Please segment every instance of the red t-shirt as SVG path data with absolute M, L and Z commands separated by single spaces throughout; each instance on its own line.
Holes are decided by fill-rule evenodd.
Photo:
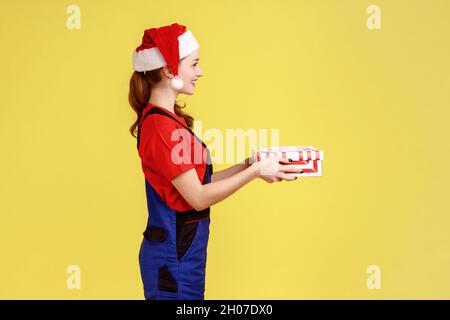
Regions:
M 164 115 L 156 114 L 152 114 L 147 116 L 140 129 L 140 140 L 138 152 L 141 159 L 142 169 L 147 180 L 159 195 L 166 205 L 177 211 L 185 211 L 194 209 L 186 201 L 170 181 L 178 175 L 190 169 L 195 168 L 201 184 L 206 170 L 206 163 L 202 155 L 205 151 L 203 145 L 187 130 L 180 124 Z M 143 116 L 150 108 L 159 108 L 168 113 L 174 117 L 187 127 L 184 118 L 179 116 L 164 108 L 148 103 L 143 112 Z M 183 161 L 176 155 L 180 155 L 182 159 L 190 161 Z M 175 134 L 172 140 L 172 135 L 175 129 Z

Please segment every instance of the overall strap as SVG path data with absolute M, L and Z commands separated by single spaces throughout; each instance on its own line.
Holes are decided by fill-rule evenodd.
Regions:
M 209 207 L 201 211 L 191 210 L 180 212 L 183 215 L 177 215 L 177 224 L 190 224 L 208 218 L 210 213 L 210 209 Z M 144 116 L 138 127 L 137 138 L 137 146 L 139 149 L 141 126 L 146 117 L 152 114 L 159 114 L 170 118 L 178 123 L 183 127 L 189 131 L 207 150 L 207 147 L 203 141 L 199 139 L 189 127 L 187 127 L 177 119 L 167 112 L 157 107 L 152 107 Z M 211 164 L 207 163 L 205 173 L 203 178 L 202 183 L 203 184 L 207 183 L 207 178 L 212 175 L 213 170 Z M 209 151 L 208 153 L 208 159 L 209 157 Z
M 140 128 L 146 117 L 152 114 L 159 114 L 167 117 L 170 118 L 178 123 L 183 127 L 189 131 L 203 146 L 203 147 L 207 148 L 207 147 L 203 141 L 198 138 L 195 134 L 190 128 L 186 126 L 177 119 L 167 112 L 157 107 L 153 107 L 145 114 L 144 115 L 142 120 L 138 128 L 137 137 L 137 148 L 139 148 L 140 140 L 140 134 L 141 128 Z

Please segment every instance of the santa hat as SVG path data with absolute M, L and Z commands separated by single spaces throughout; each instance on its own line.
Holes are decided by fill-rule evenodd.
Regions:
M 170 25 L 157 28 L 152 28 L 145 30 L 141 45 L 133 52 L 133 69 L 140 72 L 153 70 L 161 68 L 167 64 L 170 68 L 174 76 L 171 80 L 171 84 L 174 89 L 181 89 L 183 86 L 183 81 L 178 75 L 178 67 L 179 61 L 199 48 L 199 46 L 193 35 L 185 26 L 174 23 Z

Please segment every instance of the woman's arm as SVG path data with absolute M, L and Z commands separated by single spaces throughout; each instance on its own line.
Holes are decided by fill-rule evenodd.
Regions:
M 195 210 L 200 211 L 211 206 L 212 205 L 221 201 L 229 196 L 249 182 L 258 177 L 258 172 L 256 167 L 250 166 L 250 167 L 222 180 L 202 185 L 194 168 L 184 172 L 175 177 L 172 181 L 173 184 L 183 197 Z
M 223 170 L 217 172 L 213 174 L 211 178 L 211 182 L 216 182 L 228 177 L 232 176 L 244 170 L 250 166 L 250 160 L 251 159 L 247 158 L 246 159 L 239 163 L 233 166 Z
M 271 157 L 252 164 L 245 169 L 235 174 L 217 181 L 202 185 L 196 172 L 195 168 L 185 171 L 174 178 L 171 182 L 184 198 L 195 210 L 200 211 L 213 205 L 223 200 L 231 195 L 240 188 L 254 179 L 258 178 L 263 176 L 272 181 L 278 181 L 282 179 L 291 181 L 297 179 L 289 175 L 289 172 L 293 173 L 297 173 L 301 170 L 292 166 L 286 165 L 280 165 L 278 159 Z M 284 158 L 279 160 L 286 162 L 288 160 Z

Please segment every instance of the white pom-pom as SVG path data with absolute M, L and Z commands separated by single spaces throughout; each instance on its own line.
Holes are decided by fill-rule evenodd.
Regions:
M 182 88 L 183 88 L 184 84 L 182 79 L 178 76 L 177 76 L 171 79 L 171 85 L 174 89 L 179 90 Z

